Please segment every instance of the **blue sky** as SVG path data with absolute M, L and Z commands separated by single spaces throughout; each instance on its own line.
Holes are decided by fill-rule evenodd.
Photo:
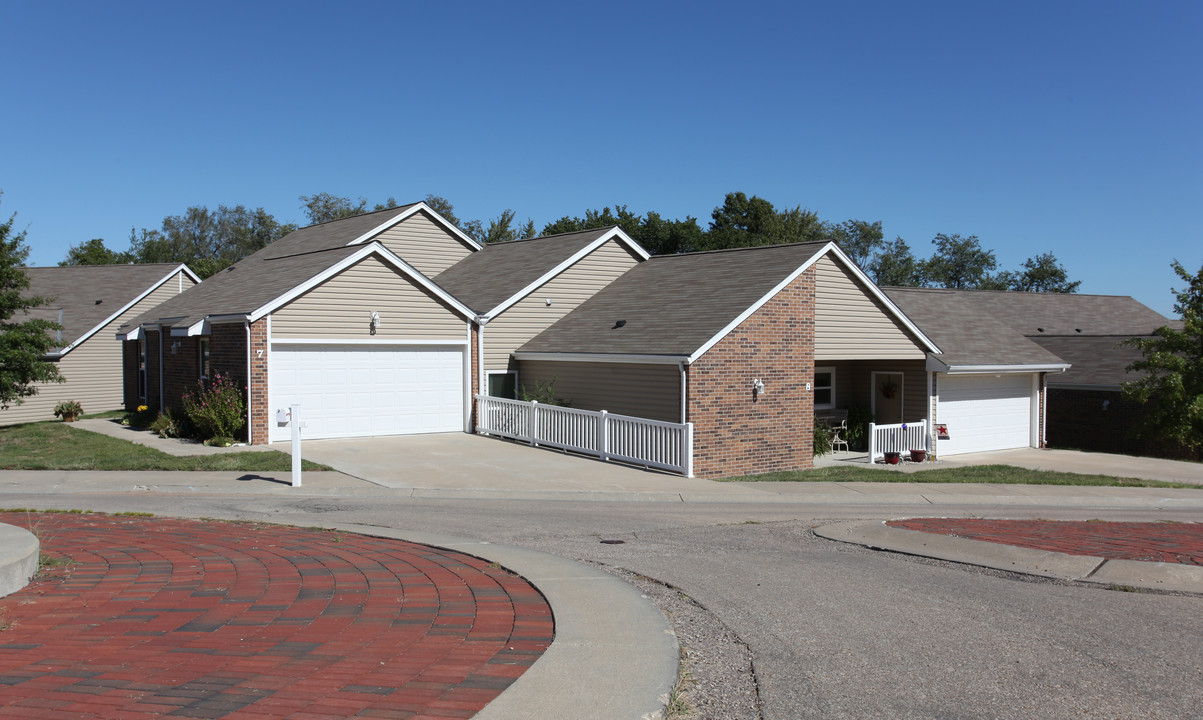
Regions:
M 95 237 L 124 250 L 131 228 L 152 228 L 191 205 L 260 205 L 283 221 L 303 221 L 298 195 L 324 192 L 376 201 L 445 196 L 462 219 L 490 219 L 509 207 L 537 224 L 615 203 L 672 217 L 696 216 L 704 226 L 727 192 L 738 190 L 766 198 L 781 208 L 802 205 L 827 220 L 882 220 L 887 238 L 902 236 L 918 256 L 928 256 L 935 233 L 976 234 L 1007 269 L 1038 253 L 1052 251 L 1087 293 L 1129 294 L 1167 315 L 1180 282 L 1168 266 L 1175 257 L 1194 272 L 1203 261 L 1203 2 L 1134 2 L 573 3 L 157 3 L 6 2 L 0 11 L 5 60 L 0 67 L 0 214 L 28 231 L 32 265 L 54 265 L 71 246 Z

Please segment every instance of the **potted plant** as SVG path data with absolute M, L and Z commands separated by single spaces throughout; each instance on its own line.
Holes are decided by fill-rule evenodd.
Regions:
M 910 452 L 911 461 L 918 463 L 924 462 L 926 459 L 926 450 L 922 449 L 911 449 Z
M 54 413 L 55 417 L 61 417 L 66 422 L 74 422 L 83 412 L 81 404 L 75 400 L 61 401 L 56 405 Z
M 900 452 L 894 452 L 885 452 L 884 455 L 885 463 L 893 465 L 899 464 L 900 460 L 901 454 Z

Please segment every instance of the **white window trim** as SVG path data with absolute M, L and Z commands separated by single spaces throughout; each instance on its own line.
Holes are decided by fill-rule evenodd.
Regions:
M 830 391 L 830 403 L 821 404 L 817 402 L 814 403 L 814 409 L 834 409 L 836 406 L 836 366 L 817 366 L 814 370 L 816 379 L 813 385 L 813 390 L 815 394 L 820 388 L 817 382 L 817 375 L 820 373 L 830 373 L 831 378 Z

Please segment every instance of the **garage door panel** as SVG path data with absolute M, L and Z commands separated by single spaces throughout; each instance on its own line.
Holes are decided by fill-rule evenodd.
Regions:
M 1031 422 L 1031 376 L 1024 374 L 996 376 L 988 375 L 947 376 L 940 378 L 938 386 L 939 403 L 937 410 L 937 422 L 948 425 L 950 439 L 939 441 L 938 452 L 947 455 L 1024 447 L 1030 446 Z
M 279 428 L 274 421 L 274 412 L 299 398 L 307 439 L 457 431 L 463 430 L 463 386 L 464 350 L 442 346 L 394 346 L 286 345 L 273 346 L 269 376 L 271 420 L 270 436 L 273 441 L 289 439 L 289 427 Z

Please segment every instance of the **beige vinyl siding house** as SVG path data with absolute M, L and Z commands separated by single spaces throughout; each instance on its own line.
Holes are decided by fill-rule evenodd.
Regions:
M 48 306 L 37 309 L 36 315 L 57 321 L 59 309 L 63 311 L 63 348 L 67 351 L 54 361 L 66 382 L 38 384 L 38 395 L 24 399 L 24 403 L 0 412 L 0 425 L 53 420 L 55 405 L 66 400 L 78 400 L 87 414 L 121 409 L 123 405 L 122 345 L 114 338 L 121 325 L 196 284 L 198 278 L 182 265 L 155 265 L 87 266 L 30 269 L 32 291 L 37 294 L 55 296 L 56 300 Z M 107 309 L 115 314 L 97 319 L 95 313 Z
M 465 340 L 469 331 L 466 321 L 452 312 L 442 303 L 397 270 L 372 255 L 317 286 L 273 313 L 271 332 L 272 340 L 312 339 L 376 341 L 424 339 L 429 340 Z M 370 315 L 377 312 L 379 321 L 373 333 Z
M 641 258 L 617 240 L 611 239 L 489 321 L 483 330 L 484 353 L 484 368 L 486 372 L 513 371 L 518 368 L 511 355 L 516 349 L 640 262 Z M 519 378 L 520 383 L 529 385 L 523 378 Z
M 434 277 L 474 252 L 476 248 L 456 233 L 447 224 L 438 221 L 424 209 L 412 214 L 377 235 L 373 238 L 428 277 Z
M 865 284 L 854 276 L 848 267 L 837 263 L 828 255 L 816 261 L 815 320 L 815 362 L 830 360 L 923 359 L 925 354 L 895 315 L 888 312 L 883 302 L 866 291 Z
M 523 361 L 520 366 L 519 380 L 531 392 L 540 385 L 553 387 L 555 397 L 569 406 L 584 409 L 606 409 L 608 412 L 667 422 L 680 422 L 682 410 L 681 401 L 681 372 L 676 364 L 620 364 L 616 363 Z M 613 393 L 614 388 L 623 388 L 620 394 Z

